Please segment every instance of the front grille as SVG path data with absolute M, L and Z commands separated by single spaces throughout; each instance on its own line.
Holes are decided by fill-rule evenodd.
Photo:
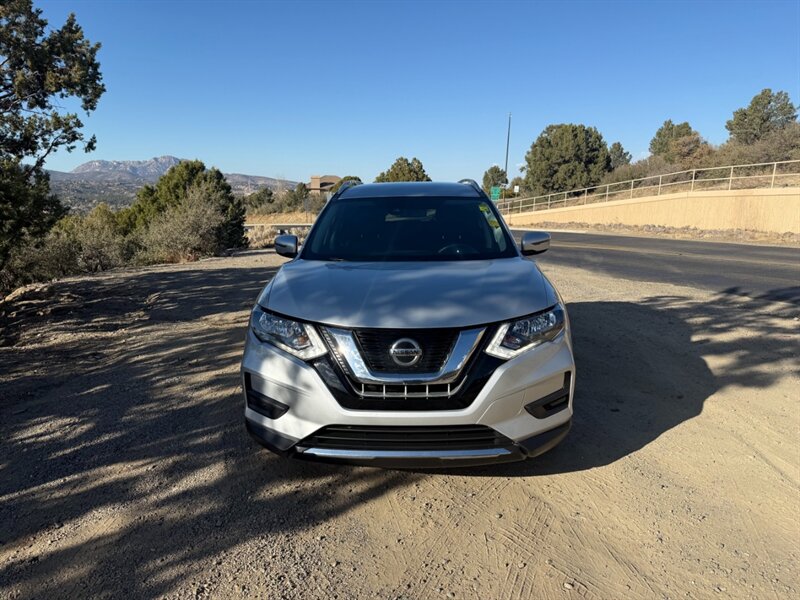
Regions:
M 452 383 L 448 392 L 447 385 L 395 386 L 387 386 L 385 396 L 383 386 L 365 384 L 363 393 L 361 383 L 353 380 L 329 357 L 322 357 L 312 363 L 334 397 L 342 407 L 352 410 L 422 411 L 457 410 L 468 407 L 479 393 L 492 374 L 503 361 L 485 354 L 480 356 L 468 366 L 462 380 Z M 403 387 L 403 394 L 399 393 L 399 387 Z M 398 388 L 398 393 L 394 392 L 394 387 Z
M 449 383 L 445 384 L 366 384 L 356 381 L 350 381 L 356 393 L 363 397 L 382 398 L 428 398 L 449 397 L 458 392 L 461 388 L 464 382 L 463 378 L 460 382 Z
M 491 428 L 481 425 L 423 426 L 358 426 L 337 425 L 325 427 L 297 445 L 308 448 L 323 448 L 328 449 L 421 451 L 432 450 L 468 450 L 507 447 L 514 445 L 512 441 Z
M 419 373 L 434 373 L 439 371 L 445 363 L 458 336 L 458 330 L 452 329 L 431 329 L 413 330 L 391 329 L 359 329 L 354 332 L 363 357 L 369 369 L 376 373 L 396 373 L 400 372 Z M 415 340 L 420 346 L 422 350 L 422 357 L 416 364 L 410 367 L 406 367 L 396 364 L 389 353 L 390 349 L 395 342 L 403 338 L 409 338 Z
M 457 378 L 449 384 L 397 384 L 363 383 L 355 378 L 341 355 L 326 328 L 322 327 L 321 332 L 330 350 L 330 354 L 315 360 L 312 364 L 336 400 L 343 408 L 354 410 L 419 411 L 456 410 L 465 408 L 473 402 L 496 369 L 506 361 L 483 353 L 484 349 L 496 330 L 493 326 L 488 328 Z

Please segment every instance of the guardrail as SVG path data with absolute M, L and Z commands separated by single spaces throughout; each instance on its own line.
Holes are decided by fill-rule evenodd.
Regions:
M 310 223 L 286 223 L 282 222 L 278 223 L 269 223 L 247 222 L 244 223 L 244 229 L 247 230 L 258 228 L 273 228 L 281 230 L 285 230 L 295 228 L 309 228 L 313 225 Z
M 785 161 L 693 169 L 665 174 L 538 196 L 512 199 L 498 202 L 498 209 L 505 215 L 555 208 L 560 208 L 642 197 L 659 196 L 665 190 L 669 193 L 681 191 L 752 189 L 794 186 L 800 186 L 800 160 Z

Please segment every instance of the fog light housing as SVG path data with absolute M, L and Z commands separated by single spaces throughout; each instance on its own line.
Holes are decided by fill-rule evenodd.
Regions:
M 249 373 L 245 375 L 245 390 L 248 408 L 270 419 L 277 419 L 284 415 L 289 410 L 289 406 L 262 393 L 252 388 L 251 377 Z

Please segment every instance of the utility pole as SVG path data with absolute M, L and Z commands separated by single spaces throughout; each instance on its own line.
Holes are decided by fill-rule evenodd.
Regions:
M 508 159 L 510 140 L 511 120 L 512 116 L 509 111 L 508 120 L 507 139 L 505 159 L 505 164 L 504 169 L 506 176 L 507 183 L 503 187 L 503 199 L 505 192 L 506 186 L 509 180 L 508 177 Z

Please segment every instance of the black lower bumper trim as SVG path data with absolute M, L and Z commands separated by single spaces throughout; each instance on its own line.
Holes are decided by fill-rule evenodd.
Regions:
M 282 456 L 288 456 L 292 454 L 292 448 L 296 445 L 299 440 L 285 436 L 274 431 L 261 426 L 247 419 L 245 422 L 248 433 L 260 444 L 271 451 Z
M 528 457 L 533 457 L 541 455 L 559 444 L 567 435 L 571 427 L 572 422 L 571 419 L 563 424 L 545 432 L 538 434 L 516 443 L 524 449 Z

